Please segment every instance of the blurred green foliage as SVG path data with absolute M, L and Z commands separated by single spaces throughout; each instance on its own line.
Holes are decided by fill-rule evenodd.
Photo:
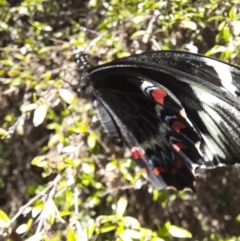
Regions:
M 240 240 L 228 233 L 214 232 L 206 223 L 200 211 L 195 208 L 196 195 L 182 192 L 152 190 L 151 184 L 146 184 L 139 171 L 128 157 L 128 153 L 113 147 L 101 132 L 98 124 L 91 121 L 93 114 L 91 103 L 79 99 L 73 92 L 70 86 L 78 80 L 76 66 L 73 60 L 73 50 L 79 48 L 105 61 L 143 51 L 162 49 L 177 49 L 205 53 L 235 64 L 239 64 L 240 29 L 239 6 L 235 1 L 188 1 L 118 0 L 104 1 L 93 0 L 87 1 L 61 1 L 40 0 L 10 1 L 0 0 L 0 137 L 4 140 L 0 144 L 0 208 L 0 235 L 8 240 L 42 240 L 46 241 L 65 240 L 71 241 L 78 240 L 119 240 L 130 241 L 134 240 L 155 241 L 193 238 L 195 240 Z M 177 201 L 191 206 L 195 213 L 189 218 L 195 221 L 179 221 L 180 214 L 172 214 L 170 210 L 174 208 Z

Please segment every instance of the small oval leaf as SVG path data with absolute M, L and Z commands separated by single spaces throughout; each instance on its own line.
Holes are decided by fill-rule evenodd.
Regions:
M 168 230 L 172 237 L 181 238 L 192 238 L 192 234 L 187 230 L 185 229 L 174 225 L 170 225 Z
M 116 214 L 121 217 L 123 216 L 126 210 L 128 203 L 127 198 L 124 196 L 122 196 L 118 201 L 116 210 Z
M 89 147 L 92 149 L 96 146 L 97 139 L 95 134 L 90 134 L 88 137 L 87 142 Z
M 59 92 L 61 98 L 68 104 L 72 104 L 74 101 L 74 96 L 69 90 L 65 89 L 60 89 Z
M 33 119 L 33 125 L 36 127 L 43 123 L 44 120 L 46 116 L 48 108 L 48 106 L 44 104 L 45 105 L 41 105 L 35 109 Z
M 21 225 L 16 229 L 16 233 L 21 234 L 22 234 L 28 231 L 28 225 L 27 224 L 23 224 Z
M 8 228 L 10 225 L 10 220 L 6 213 L 0 210 L 0 228 Z

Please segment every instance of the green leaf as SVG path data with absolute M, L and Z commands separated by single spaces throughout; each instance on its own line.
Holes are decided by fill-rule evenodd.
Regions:
M 41 105 L 35 109 L 33 117 L 33 125 L 36 127 L 42 124 L 46 116 L 48 110 L 48 106 L 44 104 L 42 105 Z
M 61 141 L 61 139 L 60 135 L 56 134 L 54 136 L 53 134 L 50 138 L 48 143 L 48 147 L 50 148 L 54 146 Z
M 158 237 L 156 238 L 151 239 L 151 241 L 166 241 L 163 239 Z
M 240 34 L 240 21 L 233 21 L 232 23 L 231 21 L 232 31 L 235 36 L 239 36 Z
M 26 241 L 41 241 L 42 239 L 42 233 L 38 233 L 25 240 Z
M 224 27 L 223 32 L 223 38 L 226 43 L 228 43 L 230 39 L 231 35 L 228 27 Z
M 102 223 L 100 224 L 104 223 L 118 221 L 118 219 L 117 215 L 109 215 L 105 216 L 99 216 L 96 221 L 96 223 Z
M 76 235 L 71 227 L 68 231 L 67 236 L 67 241 L 77 241 Z
M 124 214 L 126 210 L 128 203 L 127 198 L 124 196 L 122 196 L 118 201 L 116 210 L 116 214 L 120 217 L 122 217 Z
M 231 8 L 229 12 L 229 17 L 232 19 L 230 20 L 234 20 L 236 15 L 237 8 L 235 6 Z
M 39 215 L 42 211 L 44 206 L 42 205 L 44 204 L 41 204 L 32 208 L 32 217 L 34 218 Z
M 95 166 L 92 164 L 86 163 L 82 163 L 82 171 L 87 174 L 89 174 L 89 175 L 94 173 L 95 169 Z
M 226 18 L 223 16 L 212 16 L 214 17 L 210 17 L 207 21 L 209 22 L 217 20 L 222 20 Z
M 50 199 L 45 203 L 43 212 L 44 212 L 47 219 L 50 225 L 54 225 L 53 224 L 55 221 L 56 217 L 58 217 L 59 213 L 54 201 L 51 199 Z
M 141 227 L 141 226 L 138 220 L 135 218 L 128 216 L 127 217 L 123 217 L 122 220 L 125 226 L 129 226 L 135 229 L 137 229 Z
M 44 76 L 44 80 L 47 81 L 51 79 L 51 71 L 47 71 Z
M 237 221 L 240 222 L 240 213 L 236 218 Z
M 197 24 L 195 22 L 188 20 L 184 20 L 181 22 L 181 26 L 184 28 L 189 29 L 194 31 L 197 30 Z
M 74 95 L 69 90 L 65 89 L 60 89 L 59 92 L 60 97 L 68 104 L 73 104 L 74 102 Z
M 46 157 L 44 156 L 39 156 L 35 157 L 32 161 L 31 164 L 39 167 L 45 167 L 43 166 L 47 165 Z
M 101 227 L 99 228 L 99 232 L 102 233 L 106 233 L 117 229 L 117 225 L 106 225 L 108 226 Z
M 8 75 L 11 77 L 15 77 L 20 75 L 22 73 L 17 69 L 12 69 L 8 71 Z
M 19 228 L 16 229 L 16 233 L 21 234 L 22 234 L 28 231 L 29 227 L 27 224 L 23 224 L 17 227 Z
M 120 235 L 120 236 L 122 239 L 122 240 L 126 241 L 124 240 L 129 240 L 129 241 L 133 239 L 137 240 L 141 240 L 139 239 L 144 235 L 140 232 L 132 229 L 125 229 Z
M 0 228 L 8 228 L 10 225 L 10 220 L 6 213 L 1 210 L 0 211 Z
M 215 45 L 212 49 L 208 50 L 205 54 L 207 56 L 213 55 L 220 52 L 224 52 L 226 49 L 226 47 L 225 46 Z
M 222 31 L 223 29 L 226 25 L 226 21 L 221 22 L 218 26 L 218 31 Z
M 36 103 L 32 103 L 27 105 L 22 105 L 20 108 L 21 111 L 24 112 L 28 112 L 36 109 L 38 106 Z
M 92 149 L 96 146 L 97 140 L 97 138 L 95 134 L 93 133 L 91 133 L 88 137 L 87 142 L 88 146 Z
M 224 52 L 224 56 L 223 60 L 227 60 L 232 58 L 231 57 L 233 53 L 234 52 L 230 49 L 228 49 Z
M 89 225 L 86 230 L 86 233 L 89 240 L 91 240 L 92 237 L 95 231 L 96 227 L 95 223 L 94 223 L 90 225 Z
M 0 138 L 2 139 L 6 138 L 6 137 L 8 133 L 5 129 L 1 128 L 0 129 Z
M 8 6 L 8 2 L 5 0 L 0 0 L 0 6 L 4 7 L 2 6 Z
M 142 36 L 147 33 L 146 32 L 145 30 L 140 30 L 138 31 L 137 31 L 131 35 L 130 39 L 132 40 L 137 37 Z
M 173 225 L 170 225 L 168 229 L 168 230 L 172 237 L 181 238 L 192 238 L 192 234 L 187 230 L 183 228 Z

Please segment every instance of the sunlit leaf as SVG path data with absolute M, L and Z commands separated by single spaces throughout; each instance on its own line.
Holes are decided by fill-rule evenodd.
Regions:
M 87 142 L 89 147 L 92 149 L 96 146 L 97 140 L 97 138 L 95 134 L 91 133 L 88 137 Z
M 21 74 L 20 70 L 16 69 L 12 69 L 8 71 L 8 75 L 11 77 L 19 76 Z
M 192 238 L 192 234 L 187 230 L 185 229 L 174 225 L 170 225 L 168 230 L 172 237 L 181 238 Z
M 51 79 L 51 71 L 47 71 L 44 76 L 44 80 L 47 81 Z
M 38 216 L 41 212 L 43 209 L 43 205 L 39 206 L 36 206 L 32 208 L 32 217 L 34 218 Z
M 231 22 L 231 24 L 233 33 L 235 36 L 239 36 L 240 34 L 240 21 L 235 21 Z
M 43 121 L 44 121 L 48 110 L 48 106 L 44 104 L 39 106 L 35 109 L 33 117 L 33 125 L 36 127 L 43 123 Z
M 7 136 L 8 132 L 2 128 L 0 128 L 0 138 L 3 139 Z
M 83 163 L 82 166 L 82 171 L 85 173 L 89 174 L 93 174 L 95 169 L 93 164 Z
M 118 201 L 116 210 L 116 214 L 121 217 L 125 213 L 128 203 L 127 198 L 124 196 L 122 196 Z
M 27 239 L 24 240 L 26 241 L 41 241 L 42 239 L 42 233 L 38 233 L 34 235 Z
M 0 211 L 0 228 L 5 228 L 9 227 L 10 223 L 10 220 L 6 213 L 1 210 Z
M 16 229 L 16 233 L 21 234 L 22 234 L 28 231 L 29 228 L 27 224 L 23 224 L 17 227 L 19 228 Z
M 226 49 L 226 47 L 224 46 L 215 45 L 214 47 L 206 52 L 205 55 L 208 56 L 221 52 L 224 52 Z
M 229 12 L 229 17 L 232 19 L 230 20 L 234 20 L 236 15 L 237 8 L 236 7 L 232 7 Z
M 65 102 L 69 104 L 73 104 L 74 100 L 74 95 L 69 90 L 65 89 L 60 89 L 59 92 L 60 96 Z
M 90 225 L 89 225 L 86 230 L 87 235 L 88 239 L 91 239 L 95 231 L 96 227 L 95 223 L 94 223 Z
M 230 31 L 228 27 L 225 27 L 223 30 L 223 37 L 225 42 L 228 43 L 231 36 Z
M 122 240 L 126 240 L 125 238 L 129 237 L 129 238 L 131 237 L 132 239 L 139 240 L 143 235 L 142 233 L 136 230 L 132 229 L 126 229 L 122 232 L 121 237 L 124 239 Z
M 22 112 L 26 112 L 34 110 L 39 106 L 35 103 L 32 103 L 27 105 L 22 105 L 20 108 L 20 109 Z
M 127 217 L 123 217 L 122 220 L 125 226 L 129 226 L 135 229 L 140 228 L 141 225 L 140 225 L 139 221 L 135 218 L 128 216 Z
M 147 33 L 145 32 L 147 31 L 142 30 L 138 30 L 140 31 L 137 31 L 131 35 L 130 39 L 132 40 L 133 39 L 137 37 L 142 36 Z
M 117 225 L 110 225 L 112 224 L 108 225 L 104 227 L 100 227 L 99 229 L 100 233 L 105 233 L 115 230 L 117 227 Z
M 218 15 L 219 16 L 214 16 L 209 18 L 207 21 L 209 22 L 217 20 L 222 20 L 226 17 L 222 16 Z
M 52 135 L 49 140 L 48 144 L 48 148 L 49 146 L 50 148 L 54 146 L 62 140 L 63 139 L 59 136 L 61 135 L 56 134 L 54 135 Z
M 39 156 L 35 157 L 32 161 L 31 164 L 39 167 L 45 167 L 43 166 L 47 165 L 46 157 L 44 156 Z
M 77 241 L 77 239 L 76 235 L 71 227 L 68 231 L 67 236 L 67 241 Z
M 194 30 L 194 32 L 197 28 L 197 24 L 195 22 L 187 20 L 185 20 L 181 22 L 181 26 L 184 28 L 191 29 L 189 30 Z

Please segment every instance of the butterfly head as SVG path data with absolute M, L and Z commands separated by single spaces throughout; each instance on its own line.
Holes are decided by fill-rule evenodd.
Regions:
M 91 98 L 93 90 L 93 88 L 91 85 L 90 81 L 89 74 L 88 70 L 92 67 L 90 55 L 83 52 L 78 52 L 80 53 L 75 54 L 75 62 L 77 63 L 78 67 L 79 77 L 77 91 L 79 95 L 80 96 L 84 98 Z

